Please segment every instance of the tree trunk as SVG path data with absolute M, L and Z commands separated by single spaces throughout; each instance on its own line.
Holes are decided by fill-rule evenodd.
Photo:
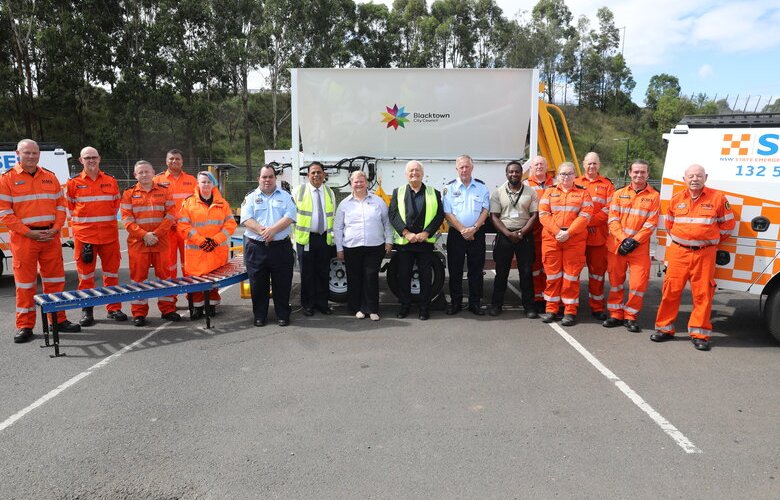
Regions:
M 241 66 L 242 75 L 241 76 L 241 95 L 244 135 L 244 150 L 245 156 L 246 180 L 251 181 L 255 178 L 251 163 L 251 138 L 250 129 L 251 131 L 248 107 L 248 70 L 246 62 L 245 60 Z

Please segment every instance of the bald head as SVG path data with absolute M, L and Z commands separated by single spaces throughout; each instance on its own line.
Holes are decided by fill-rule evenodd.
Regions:
M 594 152 L 590 152 L 585 155 L 583 162 L 583 167 L 586 177 L 591 180 L 595 180 L 599 176 L 600 166 L 600 159 L 598 154 Z
M 696 197 L 700 194 L 704 187 L 707 179 L 707 175 L 704 167 L 698 164 L 693 164 L 686 168 L 684 175 L 684 181 L 688 188 L 692 196 Z
M 92 178 L 96 178 L 99 172 L 101 158 L 97 150 L 94 147 L 89 146 L 82 148 L 80 155 L 79 160 L 88 176 Z
M 548 170 L 548 164 L 546 158 L 542 156 L 536 156 L 532 158 L 529 169 L 529 175 L 539 181 L 543 181 L 546 179 Z

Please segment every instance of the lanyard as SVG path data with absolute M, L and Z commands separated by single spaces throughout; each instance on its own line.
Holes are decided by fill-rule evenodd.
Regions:
M 524 189 L 524 185 L 522 183 L 520 191 L 517 194 L 516 198 L 513 200 L 512 194 L 507 185 L 506 189 L 507 195 L 513 208 L 515 208 L 521 197 Z

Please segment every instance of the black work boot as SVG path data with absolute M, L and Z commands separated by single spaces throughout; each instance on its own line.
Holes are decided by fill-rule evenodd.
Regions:
M 83 327 L 94 326 L 95 322 L 93 314 L 93 307 L 87 307 L 82 309 L 82 316 L 78 324 Z

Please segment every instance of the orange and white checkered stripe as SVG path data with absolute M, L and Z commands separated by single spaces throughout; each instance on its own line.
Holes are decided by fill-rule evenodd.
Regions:
M 766 232 L 756 233 L 751 226 L 751 220 L 761 215 L 771 221 L 780 221 L 780 202 L 758 198 L 721 190 L 726 194 L 737 221 L 735 231 L 731 237 L 721 242 L 718 248 L 729 253 L 732 257 L 727 264 L 716 268 L 716 279 L 720 288 L 748 291 L 754 294 L 760 294 L 764 286 L 774 276 L 780 273 L 780 224 L 772 223 Z M 669 244 L 665 223 L 665 217 L 671 197 L 685 187 L 684 183 L 664 178 L 661 189 L 661 210 L 662 216 L 657 229 L 658 246 L 655 257 L 659 260 L 665 260 L 665 247 Z

